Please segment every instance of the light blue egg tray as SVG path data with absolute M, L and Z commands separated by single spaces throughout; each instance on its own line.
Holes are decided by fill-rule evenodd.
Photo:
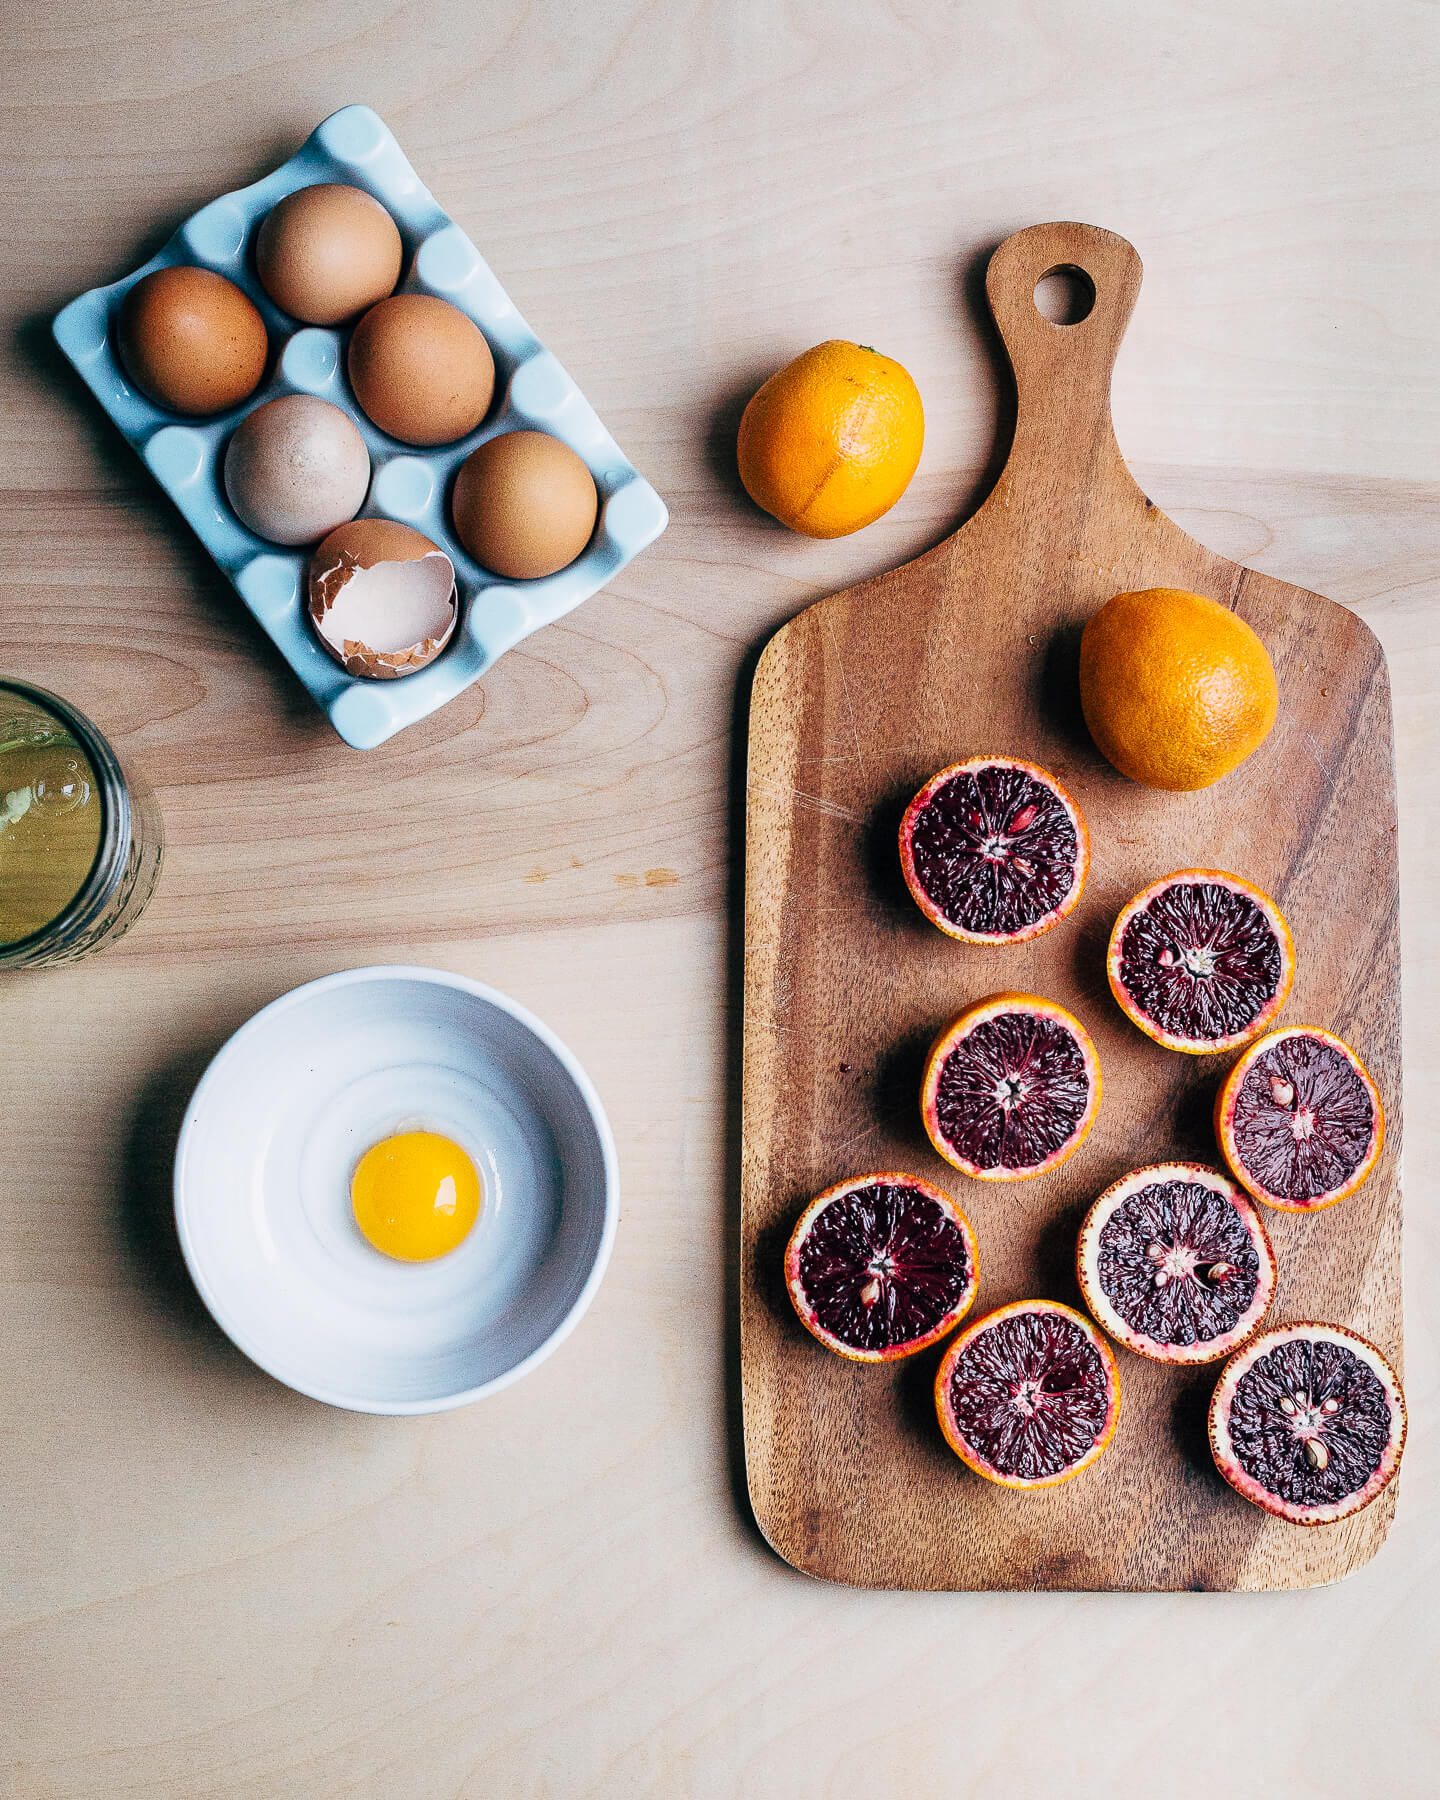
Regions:
M 445 704 L 482 675 L 505 651 L 589 598 L 664 530 L 669 515 L 659 496 L 621 452 L 572 379 L 529 329 L 471 241 L 430 196 L 382 120 L 369 108 L 354 104 L 325 119 L 296 154 L 262 181 L 215 200 L 188 219 L 152 260 L 113 285 L 88 291 L 61 310 L 52 327 L 60 348 L 161 484 L 342 738 L 357 748 L 372 748 Z M 338 404 L 356 421 L 372 460 L 372 479 L 362 516 L 385 516 L 414 526 L 442 547 L 455 565 L 462 617 L 450 646 L 426 669 L 393 681 L 356 680 L 330 659 L 311 631 L 301 600 L 308 551 L 290 551 L 251 534 L 229 508 L 220 475 L 224 449 L 236 425 L 259 404 L 292 391 L 314 394 Z M 481 327 L 495 356 L 497 401 L 479 430 L 435 452 L 420 452 L 378 432 L 355 403 L 344 374 L 344 332 L 300 326 L 270 303 L 254 274 L 249 247 L 259 220 L 286 193 L 319 182 L 344 182 L 370 191 L 393 215 L 405 244 L 408 272 L 399 291 L 433 292 L 455 304 Z M 152 404 L 129 383 L 112 347 L 111 322 L 130 286 L 157 267 L 180 263 L 206 265 L 237 283 L 260 308 L 272 340 L 272 373 L 245 404 L 210 420 L 181 422 Z M 519 427 L 548 431 L 581 455 L 596 481 L 602 505 L 595 535 L 578 560 L 550 578 L 518 583 L 499 580 L 468 557 L 449 528 L 446 496 L 456 468 L 481 441 Z

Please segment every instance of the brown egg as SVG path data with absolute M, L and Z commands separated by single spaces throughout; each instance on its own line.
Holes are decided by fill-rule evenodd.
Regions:
M 354 676 L 382 679 L 399 678 L 429 664 L 451 639 L 458 616 L 453 564 L 433 542 L 408 526 L 386 519 L 357 519 L 338 527 L 323 540 L 310 560 L 308 579 L 308 612 L 319 639 L 331 656 Z
M 223 473 L 227 495 L 239 519 L 260 537 L 291 547 L 312 543 L 355 516 L 365 499 L 370 473 L 369 455 L 354 421 L 336 406 L 313 395 L 290 394 L 268 402 L 252 411 L 234 432 L 226 450 Z
M 517 431 L 498 436 L 479 446 L 460 468 L 451 497 L 452 522 L 465 549 L 488 570 L 510 579 L 533 579 L 552 574 L 572 562 L 585 547 L 595 529 L 599 497 L 592 476 L 583 461 L 565 445 L 541 431 Z
M 125 296 L 117 321 L 116 340 L 121 363 L 137 388 L 157 405 L 189 416 L 202 417 L 225 411 L 250 397 L 263 375 L 269 346 L 261 313 L 237 285 L 213 271 L 188 264 L 157 269 L 134 284 Z
M 278 202 L 263 219 L 255 243 L 256 269 L 267 295 L 285 312 L 309 325 L 332 326 L 348 321 L 393 292 L 400 275 L 404 247 L 397 227 L 389 212 L 366 191 L 347 185 L 321 182 L 298 190 Z
M 348 372 L 354 393 L 365 413 L 383 431 L 409 445 L 430 446 L 451 442 L 476 428 L 488 411 L 496 384 L 493 358 L 483 333 L 462 311 L 436 296 L 404 293 L 384 300 L 369 310 L 354 329 L 348 352 Z

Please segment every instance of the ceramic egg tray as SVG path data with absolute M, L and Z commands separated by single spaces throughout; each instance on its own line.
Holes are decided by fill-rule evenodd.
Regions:
M 452 700 L 525 636 L 565 615 L 599 589 L 663 531 L 669 516 L 659 496 L 620 451 L 572 379 L 533 334 L 469 239 L 428 194 L 384 122 L 368 107 L 354 105 L 327 118 L 294 156 L 258 183 L 216 199 L 189 218 L 152 260 L 111 286 L 89 290 L 61 310 L 52 327 L 59 346 L 177 506 L 344 741 L 360 749 L 373 747 Z M 356 421 L 372 461 L 371 483 L 362 515 L 394 518 L 419 530 L 443 548 L 455 566 L 462 619 L 451 643 L 435 662 L 413 675 L 386 681 L 355 679 L 333 662 L 312 634 L 301 598 L 308 551 L 283 548 L 256 537 L 236 518 L 224 494 L 221 463 L 230 435 L 244 417 L 264 402 L 296 391 L 336 403 Z M 417 451 L 378 431 L 354 402 L 344 373 L 344 331 L 301 326 L 273 306 L 254 275 L 249 245 L 261 219 L 286 193 L 319 182 L 343 182 L 366 190 L 388 209 L 401 232 L 408 271 L 399 292 L 429 292 L 450 301 L 480 326 L 495 357 L 497 401 L 478 430 L 436 451 Z M 150 403 L 129 381 L 113 349 L 111 323 L 132 284 L 158 267 L 181 263 L 205 265 L 237 283 L 262 311 L 271 340 L 270 374 L 247 402 L 209 420 L 181 421 Z M 553 576 L 523 583 L 499 580 L 467 556 L 448 526 L 447 493 L 456 468 L 484 439 L 518 427 L 544 430 L 570 446 L 590 468 L 601 498 L 597 530 L 579 559 Z

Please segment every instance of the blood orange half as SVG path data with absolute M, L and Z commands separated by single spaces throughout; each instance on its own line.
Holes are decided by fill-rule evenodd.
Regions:
M 902 819 L 898 840 L 904 877 L 917 905 L 936 926 L 953 937 L 976 943 L 1015 943 L 1037 936 L 1062 920 L 1079 901 L 1089 866 L 1089 835 L 1078 806 L 1052 775 L 1034 764 L 1012 757 L 980 756 L 942 769 L 914 796 Z
M 1359 1335 L 1337 1325 L 1299 1322 L 1264 1333 L 1227 1363 L 1209 1409 L 1210 1448 L 1220 1473 L 1242 1496 L 1276 1516 L 1304 1525 L 1320 1525 L 1343 1519 L 1367 1506 L 1387 1486 L 1399 1468 L 1406 1435 L 1406 1409 L 1400 1382 L 1382 1352 Z
M 1190 869 L 1167 875 L 1142 891 L 1119 914 L 1110 937 L 1107 963 L 1110 987 L 1121 1008 L 1142 1031 L 1164 1046 L 1195 1055 L 1234 1049 L 1269 1025 L 1286 1000 L 1294 974 L 1294 943 L 1282 914 L 1266 893 L 1241 878 L 1223 871 Z
M 978 1254 L 974 1233 L 966 1216 L 944 1192 L 908 1174 L 881 1171 L 842 1182 L 821 1193 L 806 1209 L 795 1226 L 784 1257 L 787 1291 L 804 1326 L 826 1347 L 856 1361 L 887 1361 L 914 1354 L 953 1329 L 972 1304 L 978 1281 Z
M 1126 1347 L 1153 1360 L 1179 1364 L 1207 1363 L 1228 1355 L 1254 1334 L 1274 1298 L 1277 1264 L 1263 1222 L 1251 1203 L 1220 1172 L 1189 1163 L 1168 1163 L 1135 1170 L 1112 1185 L 1094 1202 L 1080 1230 L 1076 1268 L 1086 1305 L 1103 1328 Z
M 929 1054 L 921 1089 L 921 1109 L 927 1133 L 939 1154 L 968 1176 L 984 1180 L 1019 1180 L 1037 1176 L 1065 1161 L 1089 1134 L 1102 1096 L 1100 1066 L 1093 1042 L 1081 1023 L 1062 1006 L 1031 994 L 1003 993 L 974 1004 L 937 1038 Z
M 1231 1171 L 1252 1196 L 1270 1206 L 1289 1211 L 1314 1211 L 1346 1199 L 1362 1185 L 1377 1160 L 1384 1139 L 1384 1113 L 1377 1087 L 1359 1057 L 1342 1039 L 1315 1027 L 1292 1027 L 1271 1032 L 1246 1048 L 1217 1094 L 1215 1117 L 1217 1140 Z
M 935 1394 L 938 1419 L 949 1446 L 973 1471 L 1003 1486 L 1028 1489 L 1057 1485 L 1084 1470 L 1100 1456 L 1114 1435 L 1120 1407 L 1119 1375 L 1113 1354 L 1092 1323 L 1072 1308 L 1049 1301 L 1027 1299 L 1001 1308 L 962 1331 L 947 1349 L 936 1376 Z

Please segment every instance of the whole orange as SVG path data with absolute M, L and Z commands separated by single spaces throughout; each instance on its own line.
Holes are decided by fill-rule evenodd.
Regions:
M 753 501 L 793 530 L 817 538 L 838 537 L 859 530 L 889 510 L 906 490 L 920 459 L 924 434 L 923 408 L 916 385 L 904 366 L 872 349 L 843 340 L 829 340 L 803 353 L 767 380 L 747 404 L 739 429 L 737 450 L 740 476 Z
M 1180 589 L 1155 588 L 1116 595 L 1086 623 L 1081 642 L 1079 676 L 1084 717 L 1097 747 L 1116 768 L 1135 781 L 1156 788 L 1185 791 L 1209 787 L 1236 768 L 1267 737 L 1276 717 L 1279 689 L 1266 647 L 1250 626 L 1212 599 Z

